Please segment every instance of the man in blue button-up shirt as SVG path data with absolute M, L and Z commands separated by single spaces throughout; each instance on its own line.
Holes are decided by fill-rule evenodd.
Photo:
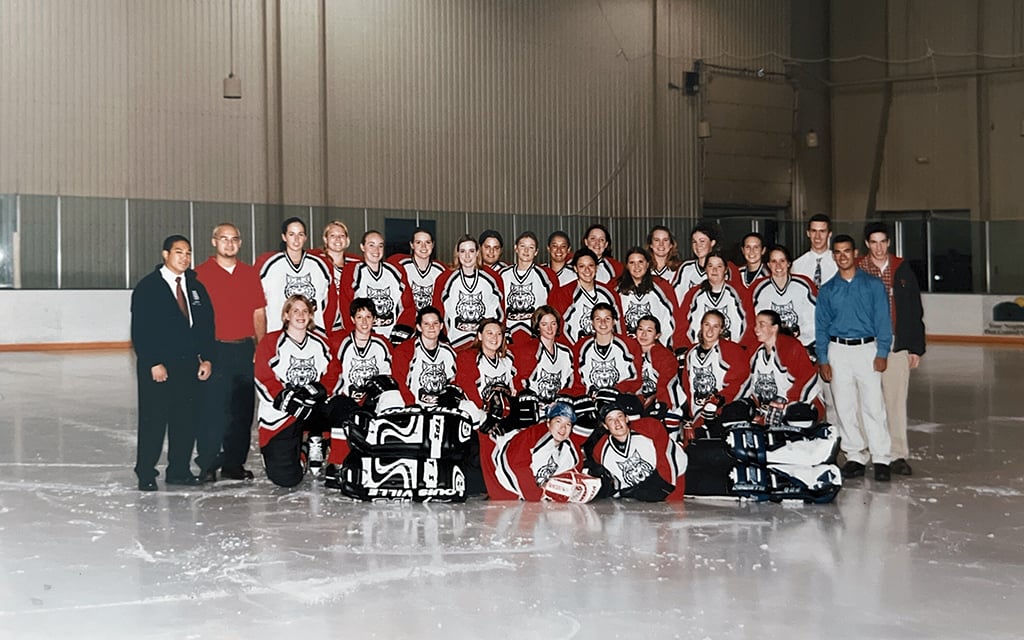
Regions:
M 887 296 L 882 281 L 858 269 L 856 263 L 857 253 L 855 241 L 849 235 L 838 235 L 833 241 L 832 254 L 838 268 L 837 276 L 825 283 L 819 291 L 816 309 L 816 349 L 821 377 L 832 384 L 832 392 L 840 422 L 841 445 L 848 461 L 842 470 L 844 478 L 863 477 L 867 461 L 873 461 L 875 480 L 890 481 L 890 438 L 888 433 L 881 384 L 881 372 L 885 371 L 892 342 L 892 330 Z

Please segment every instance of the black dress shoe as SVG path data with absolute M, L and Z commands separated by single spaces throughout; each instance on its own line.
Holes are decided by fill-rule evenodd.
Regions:
M 216 482 L 217 478 L 217 473 L 216 469 L 210 469 L 200 473 L 199 477 L 202 483 L 212 483 Z
M 203 481 L 200 477 L 191 474 L 183 477 L 167 477 L 165 481 L 166 485 L 196 486 L 202 485 Z
M 235 480 L 253 480 L 254 476 L 252 472 L 246 469 L 241 465 L 234 467 L 222 467 L 221 472 L 221 477 L 223 478 Z
M 138 488 L 140 491 L 147 492 L 158 491 L 158 486 L 155 480 L 140 480 L 138 483 Z
M 874 463 L 874 480 L 888 483 L 891 479 L 890 465 L 884 464 Z
M 849 461 L 841 468 L 841 474 L 844 479 L 850 479 L 864 476 L 865 472 L 865 465 L 854 461 Z
M 908 462 L 905 459 L 901 458 L 893 461 L 890 465 L 890 470 L 892 474 L 912 476 L 912 469 Z

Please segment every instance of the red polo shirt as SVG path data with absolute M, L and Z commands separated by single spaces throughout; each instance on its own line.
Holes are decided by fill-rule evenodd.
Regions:
M 226 270 L 218 264 L 215 257 L 211 256 L 207 261 L 197 266 L 195 270 L 200 281 L 206 288 L 214 306 L 216 341 L 234 341 L 253 337 L 255 333 L 253 315 L 256 310 L 267 306 L 258 272 L 255 268 L 241 261 L 237 262 L 232 272 Z

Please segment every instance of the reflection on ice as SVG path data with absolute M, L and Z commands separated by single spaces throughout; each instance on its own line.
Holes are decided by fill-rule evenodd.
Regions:
M 607 501 L 588 505 L 469 502 L 463 505 L 359 504 L 306 483 L 294 492 L 275 488 L 258 474 L 256 483 L 224 482 L 197 489 L 139 494 L 131 474 L 134 394 L 127 354 L 0 354 L 0 386 L 6 399 L 0 417 L 0 638 L 131 637 L 163 638 L 337 636 L 393 638 L 750 637 L 1020 637 L 1015 612 L 1022 609 L 1020 532 L 1024 527 L 1024 482 L 1019 471 L 1024 435 L 1018 427 L 1023 401 L 1019 393 L 991 394 L 980 387 L 948 398 L 946 372 L 928 364 L 955 361 L 956 347 L 936 347 L 912 385 L 910 437 L 916 475 L 881 486 L 868 479 L 849 482 L 833 505 L 767 504 L 692 500 L 676 506 Z M 22 390 L 23 371 L 53 381 L 44 394 L 35 383 Z M 998 388 L 1006 382 L 990 379 L 982 361 L 975 384 Z M 996 356 L 1005 372 L 1010 361 L 1001 350 L 978 350 L 980 360 Z M 945 407 L 966 397 L 977 405 Z

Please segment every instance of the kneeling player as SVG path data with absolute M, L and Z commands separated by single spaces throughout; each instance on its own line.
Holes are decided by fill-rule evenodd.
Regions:
M 599 411 L 606 434 L 600 437 L 593 450 L 593 461 L 603 466 L 614 482 L 614 497 L 627 497 L 649 502 L 668 500 L 683 500 L 684 476 L 687 465 L 687 456 L 680 445 L 670 438 L 663 424 L 654 418 L 640 418 L 632 422 L 628 418 L 622 405 L 618 401 L 603 405 Z
M 601 481 L 582 472 L 583 456 L 579 445 L 570 438 L 575 417 L 572 407 L 562 402 L 553 402 L 546 412 L 546 422 L 494 439 L 481 434 L 481 462 L 484 467 L 484 477 L 489 497 L 493 500 L 521 500 L 534 501 L 549 500 L 561 502 L 588 502 L 596 497 L 601 487 Z
M 343 399 L 328 399 L 327 389 L 335 386 L 339 372 L 338 362 L 332 355 L 326 337 L 311 326 L 314 313 L 313 305 L 303 295 L 292 295 L 287 300 L 282 311 L 283 330 L 268 333 L 258 345 L 255 356 L 255 375 L 258 400 L 259 440 L 268 478 L 279 486 L 290 487 L 299 484 L 306 472 L 308 445 L 306 437 L 317 442 L 330 424 L 338 420 L 349 410 Z

